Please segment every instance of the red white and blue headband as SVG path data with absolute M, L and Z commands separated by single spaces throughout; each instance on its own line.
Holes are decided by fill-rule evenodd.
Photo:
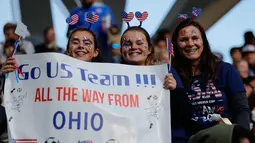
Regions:
M 202 9 L 193 7 L 192 9 L 191 16 L 190 18 L 187 14 L 179 14 L 178 17 L 180 22 L 182 22 L 184 20 L 189 18 L 193 20 L 202 15 Z
M 99 19 L 99 15 L 97 13 L 93 12 L 87 12 L 85 15 L 85 20 L 89 23 L 91 24 L 89 25 L 88 29 L 90 29 L 92 24 L 97 22 Z M 79 18 L 80 19 L 78 14 L 74 14 L 72 15 L 66 19 L 66 23 L 68 23 L 70 25 L 75 25 L 79 22 Z
M 148 17 L 148 12 L 146 11 L 142 12 L 139 11 L 135 12 L 135 15 L 134 14 L 133 12 L 128 12 L 130 13 L 124 12 L 122 12 L 121 17 L 122 17 L 122 21 L 126 22 L 129 29 L 130 25 L 129 22 L 133 20 L 134 16 L 136 17 L 136 19 L 140 22 L 139 27 L 141 27 L 144 20 L 145 21 Z

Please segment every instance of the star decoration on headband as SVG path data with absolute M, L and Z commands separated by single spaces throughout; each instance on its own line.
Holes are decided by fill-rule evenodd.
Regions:
M 146 20 L 148 16 L 148 12 L 146 11 L 142 13 L 138 11 L 135 13 L 136 20 L 137 18 L 138 22 L 139 20 L 140 22 L 139 28 L 140 27 L 142 26 L 142 22 Z
M 122 12 L 121 16 L 123 21 L 127 23 L 128 27 L 130 27 L 129 22 L 133 20 L 132 19 L 134 18 L 134 16 L 133 12 L 125 13 L 127 12 Z
M 192 20 L 193 20 L 202 15 L 202 9 L 193 7 L 192 10 L 191 14 L 193 15 L 190 17 Z M 183 22 L 182 21 L 189 18 L 189 16 L 186 14 L 180 14 L 178 15 L 179 21 L 179 22 Z
M 202 15 L 202 9 L 193 7 L 192 10 L 192 19 L 198 18 L 197 17 Z
M 97 22 L 99 19 L 99 15 L 97 15 L 97 14 L 92 12 L 88 12 L 86 15 L 86 21 L 90 23 L 90 25 L 88 29 L 90 29 L 90 28 L 92 24 Z
M 189 17 L 188 16 L 187 14 L 179 14 L 178 17 L 180 22 L 181 22 Z
M 79 20 L 79 16 L 76 14 L 75 14 L 71 16 L 66 19 L 66 23 L 70 24 L 68 25 L 73 25 L 77 24 Z

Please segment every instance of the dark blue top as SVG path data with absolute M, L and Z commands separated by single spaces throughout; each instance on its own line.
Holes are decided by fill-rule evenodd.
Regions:
M 218 73 L 216 81 L 208 81 L 208 83 L 205 83 L 203 75 L 196 76 L 192 77 L 191 83 L 189 87 L 187 95 L 189 99 L 192 106 L 192 116 L 191 120 L 196 123 L 196 129 L 193 130 L 191 129 L 192 134 L 198 131 L 212 126 L 217 124 L 218 122 L 216 119 L 220 116 L 232 120 L 233 114 L 231 116 L 230 107 L 230 100 L 239 99 L 235 96 L 242 96 L 241 100 L 245 98 L 245 90 L 243 82 L 242 82 L 238 73 L 232 65 L 224 62 L 220 62 L 219 65 Z M 235 112 L 241 112 L 243 111 L 235 108 Z M 239 105 L 234 105 L 239 107 L 239 109 L 243 107 Z M 239 103 L 236 101 L 232 101 L 232 103 Z M 243 108 L 245 110 L 245 102 Z M 238 113 L 234 113 L 237 115 Z
M 218 123 L 215 119 L 218 116 L 229 118 L 231 122 L 236 123 L 244 127 L 248 128 L 249 124 L 249 108 L 247 103 L 247 99 L 245 95 L 245 89 L 243 84 L 237 71 L 231 64 L 223 62 L 219 62 L 219 67 L 217 71 L 217 77 L 215 81 L 210 81 L 206 84 L 204 80 L 203 74 L 193 77 L 190 85 L 188 89 L 184 90 L 186 95 L 182 96 L 180 95 L 184 94 L 179 91 L 174 93 L 177 95 L 175 96 L 171 93 L 171 100 L 174 96 L 175 100 L 171 102 L 171 113 L 176 112 L 170 117 L 176 121 L 172 124 L 172 143 L 187 143 L 190 136 L 201 130 L 212 126 Z M 187 124 L 184 123 L 185 117 L 189 117 Z M 184 112 L 192 114 L 189 115 L 180 115 Z M 188 104 L 183 104 L 187 101 L 188 99 Z

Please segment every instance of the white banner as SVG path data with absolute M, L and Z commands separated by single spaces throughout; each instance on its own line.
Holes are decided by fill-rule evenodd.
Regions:
M 171 136 L 170 123 L 170 91 L 163 88 L 164 77 L 167 73 L 167 65 L 147 66 L 133 66 L 117 64 L 97 63 L 91 63 L 78 60 L 61 54 L 53 53 L 44 53 L 46 54 L 22 55 L 16 55 L 16 61 L 23 74 L 18 76 L 19 79 L 17 83 L 14 72 L 10 73 L 5 83 L 4 95 L 8 121 L 12 137 L 16 142 L 25 143 L 90 143 L 170 143 Z

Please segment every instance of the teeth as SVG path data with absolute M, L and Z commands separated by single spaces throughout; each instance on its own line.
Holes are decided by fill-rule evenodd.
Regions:
M 136 53 L 129 53 L 129 55 L 134 55 L 132 56 L 139 55 L 139 53 L 134 52 Z
M 198 49 L 192 49 L 189 51 L 194 52 Z
M 197 50 L 197 48 L 194 48 L 190 49 L 185 49 L 186 52 L 196 52 Z
M 77 55 L 82 56 L 86 54 L 85 52 L 79 51 L 81 52 L 76 52 Z

